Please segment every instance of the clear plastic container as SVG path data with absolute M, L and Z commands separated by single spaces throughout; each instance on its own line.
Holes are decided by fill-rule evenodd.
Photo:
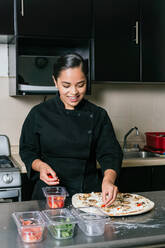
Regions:
M 65 239 L 72 238 L 74 234 L 74 232 L 75 226 L 77 222 L 76 218 L 72 215 L 68 209 L 64 208 L 62 209 L 57 209 L 43 210 L 42 213 L 45 218 L 47 227 L 50 232 L 54 238 L 59 239 Z
M 90 236 L 98 236 L 103 235 L 105 230 L 105 226 L 108 216 L 106 215 L 97 208 L 95 207 L 84 207 L 80 208 L 72 209 L 72 213 L 77 219 L 79 228 L 83 231 L 85 235 Z
M 65 201 L 66 197 L 67 195 L 68 197 L 68 194 L 65 188 L 60 186 L 53 186 L 51 187 L 43 187 L 42 189 L 44 194 L 46 198 L 47 204 L 49 207 L 50 208 L 63 208 L 64 206 Z
M 45 222 L 40 212 L 38 211 L 31 211 L 27 212 L 14 212 L 12 215 L 13 218 L 17 226 L 18 232 L 23 242 L 30 243 L 34 243 L 39 242 L 43 240 L 43 236 L 45 227 Z

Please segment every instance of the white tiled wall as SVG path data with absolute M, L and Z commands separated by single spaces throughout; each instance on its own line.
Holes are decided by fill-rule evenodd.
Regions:
M 129 140 L 136 140 L 140 142 L 145 142 L 145 137 L 144 133 L 148 131 L 165 131 L 165 94 L 165 85 L 111 85 L 105 84 L 103 85 L 95 85 L 93 88 L 93 93 L 91 98 L 90 96 L 90 100 L 106 108 L 110 116 L 114 126 L 118 139 L 122 141 L 125 133 L 132 127 L 137 126 L 140 132 L 140 137 L 136 137 L 135 132 L 130 136 Z
M 7 46 L 9 45 L 5 44 L 0 44 L 0 77 L 7 77 L 8 75 L 8 49 L 7 49 L 8 47 Z
M 122 142 L 125 133 L 132 127 L 137 126 L 140 131 L 140 137 L 136 137 L 134 132 L 129 138 L 131 140 L 137 140 L 140 142 L 145 142 L 144 133 L 147 131 L 165 131 L 165 86 L 155 85 L 154 86 L 148 85 L 128 85 L 96 84 L 92 86 L 92 96 L 88 96 L 87 98 L 98 105 L 104 107 L 108 111 L 114 126 L 119 141 Z M 10 97 L 9 94 L 8 70 L 7 55 L 7 50 L 6 45 L 0 45 L 0 134 L 5 134 L 9 136 L 11 144 L 17 146 L 19 142 L 19 138 L 22 124 L 27 114 L 32 107 L 44 100 L 44 96 L 40 96 Z

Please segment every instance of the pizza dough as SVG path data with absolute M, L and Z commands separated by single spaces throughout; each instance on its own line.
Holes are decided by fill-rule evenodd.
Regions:
M 93 206 L 97 207 L 101 209 L 101 211 L 110 216 L 124 216 L 141 214 L 149 211 L 154 208 L 154 202 L 143 196 L 137 194 L 127 193 L 118 193 L 117 196 L 116 200 L 108 207 L 104 207 L 103 205 L 102 198 L 102 193 L 100 192 L 95 192 L 97 193 L 91 192 L 93 193 L 78 193 L 72 196 L 72 203 L 73 207 L 77 208 L 82 207 L 89 207 Z

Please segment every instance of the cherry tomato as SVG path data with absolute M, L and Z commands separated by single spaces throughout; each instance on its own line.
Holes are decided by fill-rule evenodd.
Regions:
M 22 220 L 22 225 L 31 225 L 32 223 L 32 221 L 30 220 Z
M 24 242 L 30 242 L 28 243 L 33 242 L 39 241 L 43 238 L 42 237 L 43 232 L 42 227 L 31 227 L 29 228 L 23 228 L 22 231 L 22 238 Z
M 49 179 L 50 178 L 52 178 L 54 177 L 50 174 L 48 174 Z
M 62 196 L 49 196 L 48 199 L 47 203 L 48 201 L 48 206 L 51 208 L 60 208 L 64 207 L 64 197 Z

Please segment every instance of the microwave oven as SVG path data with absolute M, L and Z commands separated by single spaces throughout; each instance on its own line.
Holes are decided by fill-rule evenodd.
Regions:
M 25 93 L 43 93 L 41 92 L 48 93 L 54 93 L 58 90 L 57 89 L 54 84 L 52 77 L 53 71 L 53 66 L 56 61 L 58 57 L 56 56 L 45 56 L 25 55 L 20 55 L 18 59 L 18 87 L 18 91 Z
M 52 94 L 57 92 L 57 88 L 56 88 L 52 77 L 54 65 L 58 58 L 58 56 L 45 56 L 39 55 L 41 56 L 29 55 L 20 55 L 18 59 L 18 80 L 17 78 L 18 84 L 18 91 L 23 93 L 22 94 L 22 95 L 29 94 L 34 94 L 32 93 L 40 94 L 44 93 L 45 94 Z M 88 67 L 88 61 L 89 60 L 85 59 L 85 64 L 86 62 Z M 89 92 L 89 85 L 88 85 L 87 90 L 87 95 Z M 88 79 L 88 84 L 89 84 L 89 77 Z
M 14 40 L 13 44 L 9 44 L 9 86 L 10 96 L 24 95 L 39 94 L 56 94 L 57 90 L 55 86 L 52 78 L 53 70 L 54 65 L 57 60 L 59 56 L 64 55 L 70 53 L 77 53 L 81 55 L 84 59 L 87 64 L 88 71 L 87 80 L 87 94 L 90 94 L 91 88 L 90 77 L 91 79 L 91 65 L 92 57 L 91 53 L 92 49 L 91 50 L 92 43 L 90 39 L 85 40 L 81 39 L 62 39 L 40 38 L 22 37 L 18 37 Z

